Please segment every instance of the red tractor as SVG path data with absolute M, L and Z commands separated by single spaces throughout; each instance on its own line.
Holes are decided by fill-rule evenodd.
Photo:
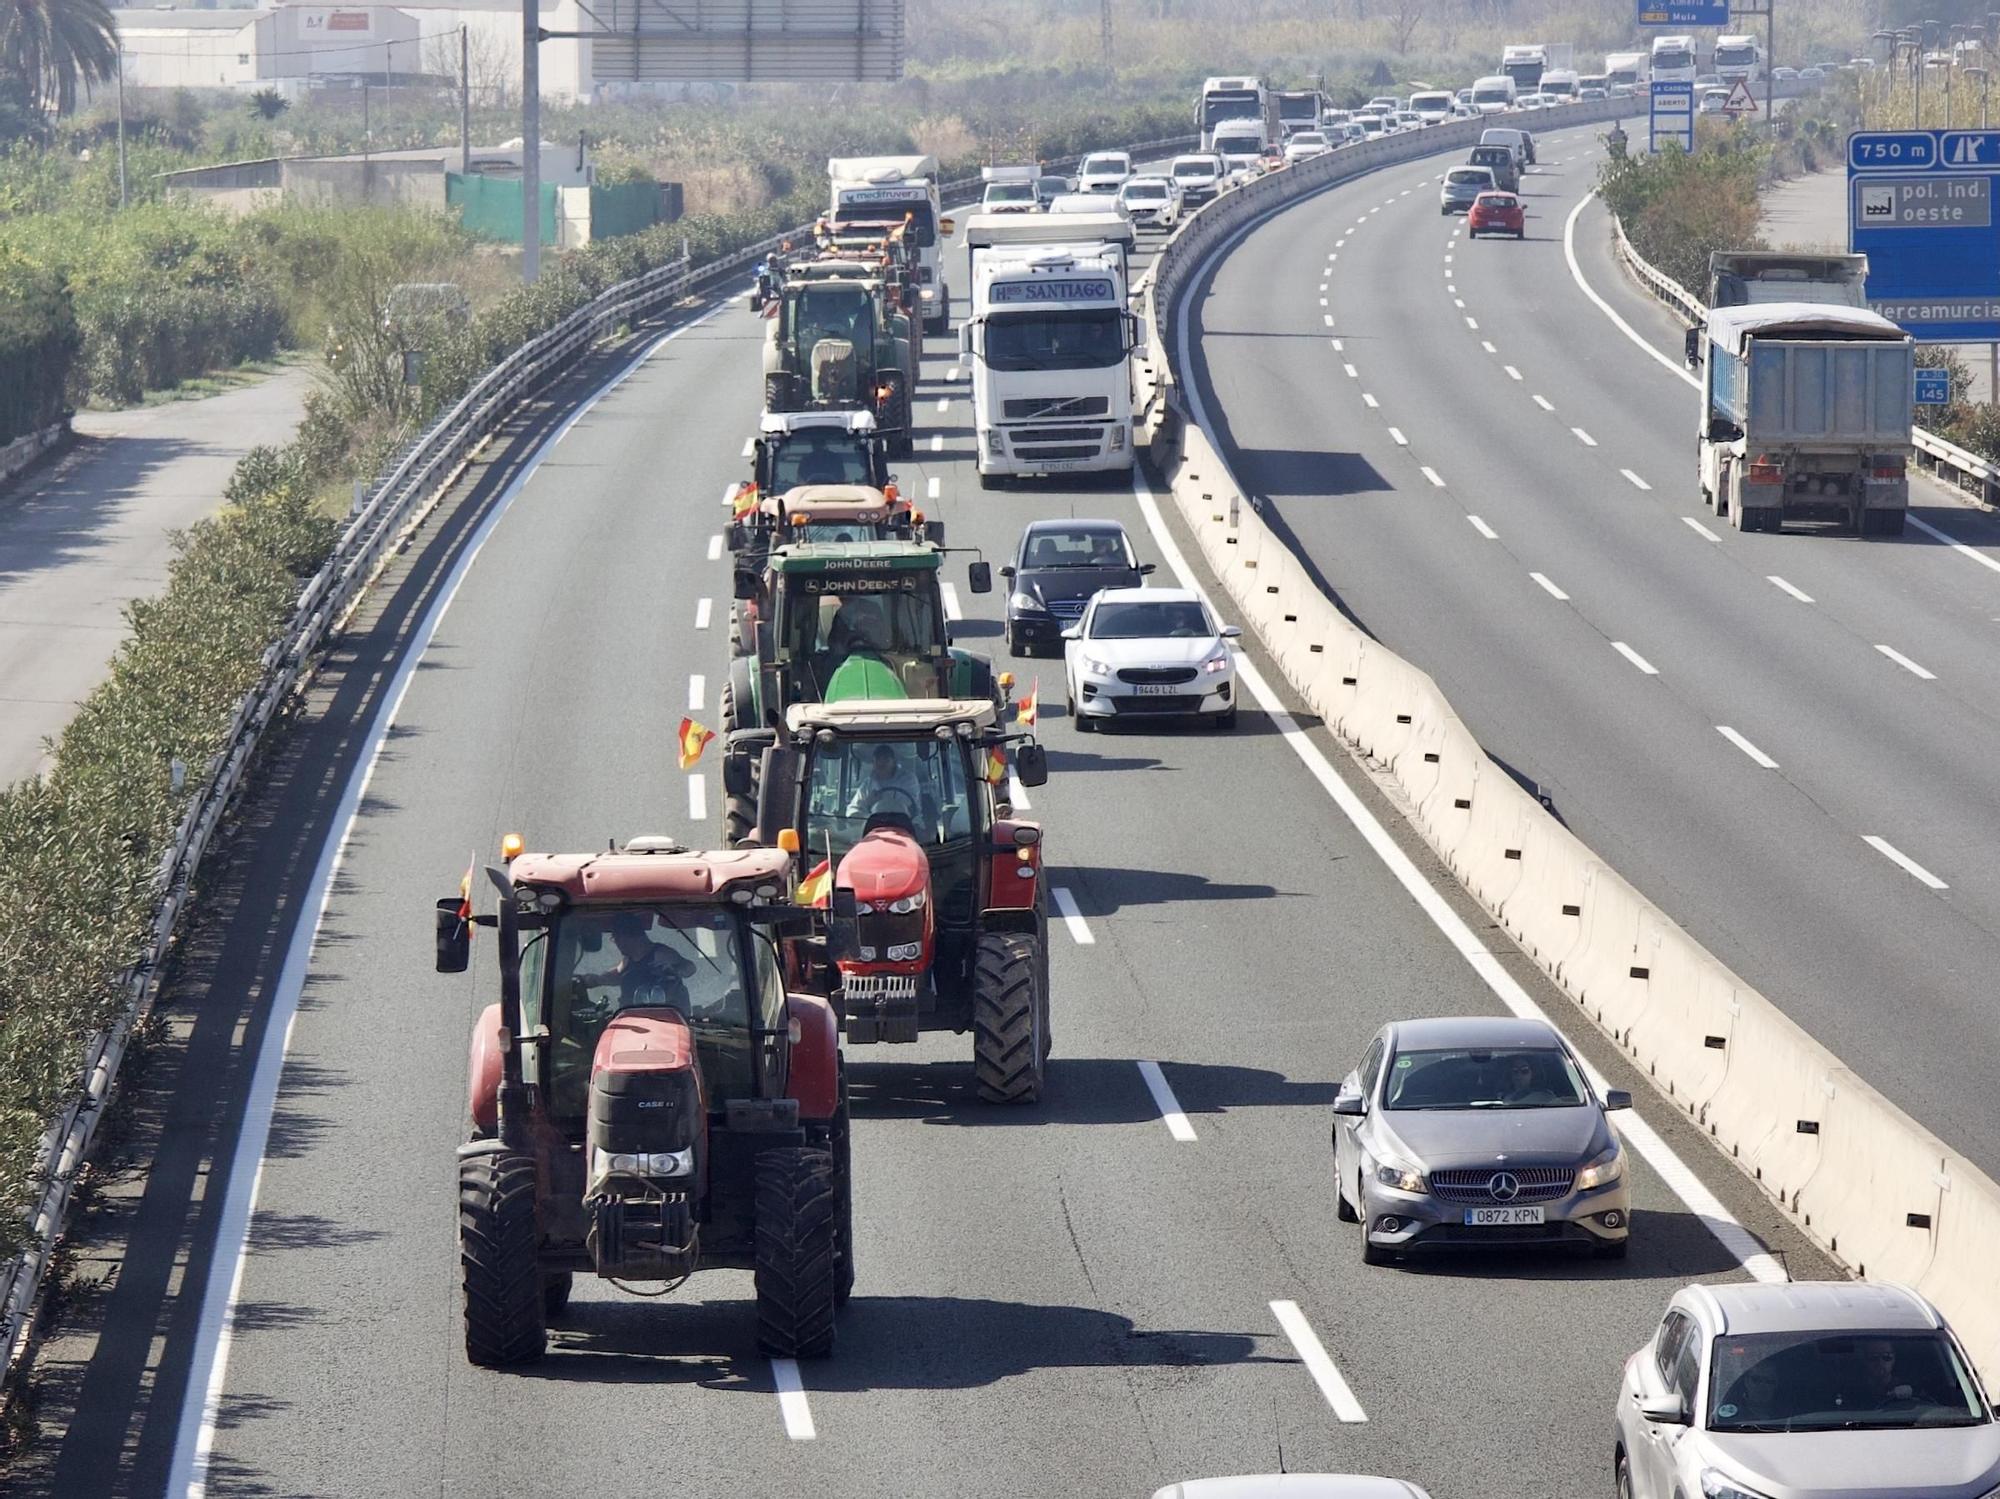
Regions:
M 777 744 L 763 750 L 755 844 L 796 846 L 809 870 L 803 901 L 823 905 L 823 942 L 798 945 L 809 987 L 828 993 L 850 1044 L 915 1042 L 924 1030 L 972 1031 L 977 1094 L 988 1102 L 1029 1103 L 1039 1100 L 1051 1040 L 1045 875 L 1039 825 L 1013 816 L 1006 802 L 1007 768 L 1027 788 L 1047 782 L 1046 753 L 1027 733 L 1002 727 L 992 700 L 841 700 L 792 706 Z M 747 749 L 733 749 L 723 767 L 732 795 L 752 780 Z
M 436 968 L 465 972 L 473 925 L 496 931 L 500 997 L 475 1022 L 470 1054 L 470 1140 L 458 1150 L 460 1259 L 466 1355 L 477 1366 L 507 1366 L 542 1356 L 550 1320 L 564 1313 L 575 1272 L 674 1288 L 699 1268 L 754 1270 L 760 1346 L 775 1357 L 826 1354 L 854 1277 L 848 1111 L 836 1019 L 825 999 L 787 992 L 785 941 L 811 930 L 812 915 L 790 904 L 792 859 L 776 849 L 694 854 L 667 839 L 642 839 L 596 854 L 523 854 L 508 840 L 509 867 L 486 871 L 499 896 L 496 913 L 473 915 L 470 890 L 437 903 Z

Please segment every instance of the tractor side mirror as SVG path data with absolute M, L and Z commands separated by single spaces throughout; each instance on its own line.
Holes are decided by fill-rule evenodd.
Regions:
M 735 571 L 733 597 L 739 601 L 753 600 L 758 596 L 759 586 L 756 573 L 748 568 L 740 568 Z
M 1017 745 L 1014 752 L 1014 774 L 1024 788 L 1034 788 L 1046 785 L 1049 775 L 1046 749 L 1037 742 L 1027 741 Z
M 1004 579 L 1011 580 L 1017 576 L 1017 570 L 1012 564 L 1004 565 L 999 569 L 999 576 Z
M 945 522 L 938 520 L 928 520 L 924 527 L 925 540 L 934 545 L 943 546 L 945 539 Z
M 1153 574 L 1156 569 L 1156 565 L 1152 563 L 1141 563 L 1137 570 L 1141 576 L 1145 576 Z
M 764 751 L 760 778 L 757 832 L 760 843 L 767 848 L 777 848 L 779 830 L 797 827 L 800 772 L 800 752 L 775 743 Z
M 749 752 L 737 750 L 727 753 L 723 758 L 723 782 L 725 793 L 730 796 L 748 797 L 755 791 L 755 778 Z
M 955 220 L 951 217 L 941 217 L 938 221 L 938 229 L 941 234 L 948 237 L 955 233 Z
M 462 973 L 469 967 L 471 924 L 462 914 L 463 902 L 461 897 L 450 897 L 436 900 L 436 971 L 440 973 Z
M 1699 324 L 1684 331 L 1684 361 L 1690 367 L 1694 367 L 1699 363 L 1702 329 Z
M 836 886 L 831 893 L 830 913 L 833 918 L 848 921 L 858 920 L 858 902 L 853 888 Z
M 859 949 L 857 901 L 853 888 L 837 886 L 832 890 L 826 934 L 826 955 L 830 962 L 854 959 Z
M 968 576 L 970 591 L 976 594 L 986 594 L 992 592 L 992 574 L 991 565 L 984 561 L 975 561 L 968 566 Z
M 733 553 L 743 550 L 746 538 L 743 525 L 739 522 L 732 522 L 728 527 L 725 534 L 725 541 L 726 549 Z
M 973 345 L 972 338 L 973 324 L 968 321 L 961 324 L 959 330 L 959 351 L 962 357 L 970 359 L 973 354 Z

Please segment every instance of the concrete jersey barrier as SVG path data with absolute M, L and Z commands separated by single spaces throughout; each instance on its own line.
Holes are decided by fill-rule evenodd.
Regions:
M 2000 1256 L 2000 1186 L 1881 1095 L 1614 871 L 1488 757 L 1430 677 L 1351 625 L 1264 521 L 1257 500 L 1241 492 L 1209 435 L 1181 409 L 1171 334 L 1179 303 L 1232 234 L 1274 212 L 1367 171 L 1474 143 L 1485 122 L 1471 121 L 1348 148 L 1228 192 L 1183 222 L 1139 287 L 1140 312 L 1154 342 L 1144 357 L 1140 439 L 1172 502 L 1221 584 L 1298 694 L 1354 749 L 1395 781 L 1421 834 L 1486 910 L 1679 1111 L 1693 1121 L 1811 1237 L 1860 1276 L 1913 1283 L 1945 1311 L 1989 1382 L 2000 1379 L 2000 1299 L 1991 1294 L 1991 1262 Z M 1615 101 L 1546 111 L 1527 118 L 1541 130 L 1611 120 L 1625 104 Z

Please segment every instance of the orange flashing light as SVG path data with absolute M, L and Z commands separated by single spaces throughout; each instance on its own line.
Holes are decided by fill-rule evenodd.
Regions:
M 524 839 L 519 833 L 511 832 L 504 835 L 501 841 L 500 848 L 502 860 L 511 861 L 519 857 L 524 849 Z

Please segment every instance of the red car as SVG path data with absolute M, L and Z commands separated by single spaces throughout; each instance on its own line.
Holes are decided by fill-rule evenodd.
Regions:
M 1478 194 L 1468 213 L 1468 238 L 1477 238 L 1483 233 L 1511 233 L 1518 239 L 1525 238 L 1525 211 L 1520 198 L 1509 191 L 1486 191 Z

